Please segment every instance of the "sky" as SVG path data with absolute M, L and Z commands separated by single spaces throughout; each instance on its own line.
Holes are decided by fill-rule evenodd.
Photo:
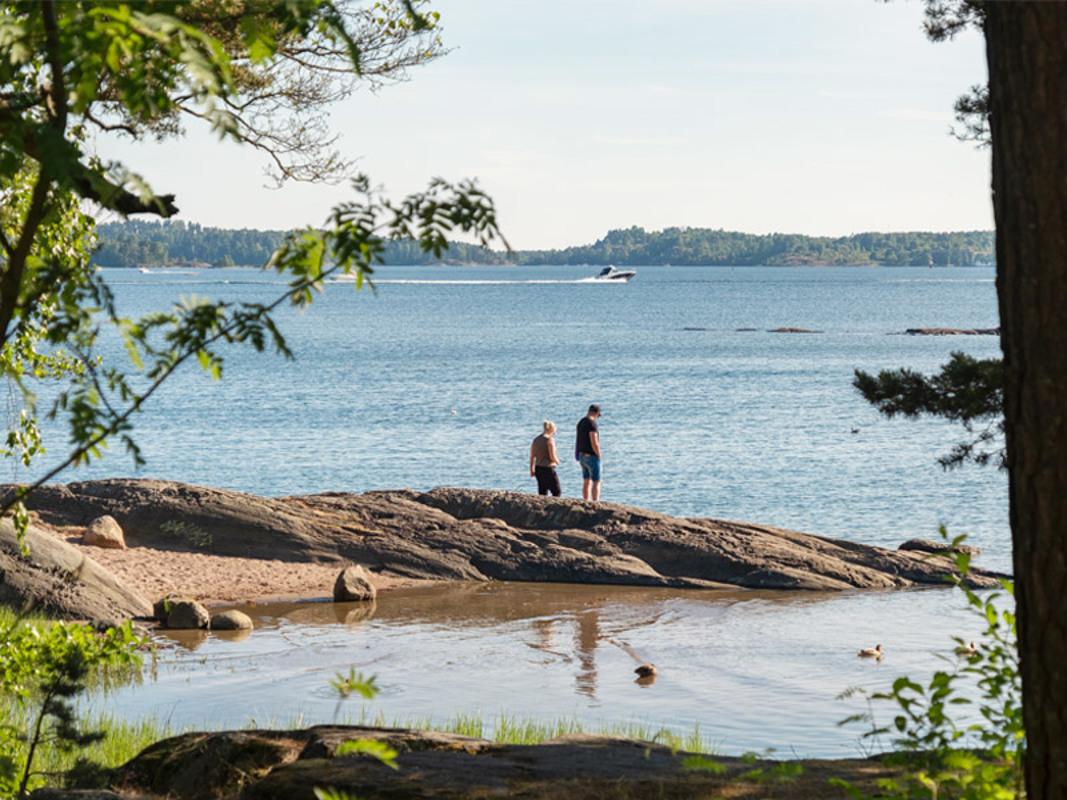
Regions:
M 913 0 L 514 0 L 434 0 L 448 55 L 413 70 L 407 82 L 372 92 L 362 88 L 332 113 L 343 153 L 393 198 L 424 188 L 430 178 L 473 179 L 494 198 L 502 231 L 515 249 L 546 249 L 591 244 L 613 229 L 685 227 L 840 236 L 869 231 L 948 231 L 992 229 L 989 152 L 950 136 L 955 98 L 986 79 L 983 42 L 978 32 L 967 32 L 949 43 L 931 44 L 921 30 L 923 3 Z M 348 185 L 266 187 L 261 154 L 192 130 L 183 140 L 160 146 L 100 141 L 103 156 L 121 159 L 160 193 L 176 193 L 182 220 L 226 228 L 286 229 L 324 223 L 333 204 L 353 197 Z

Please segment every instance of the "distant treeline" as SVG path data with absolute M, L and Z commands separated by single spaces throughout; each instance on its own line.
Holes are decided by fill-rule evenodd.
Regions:
M 98 225 L 99 243 L 93 260 L 96 265 L 111 267 L 163 266 L 263 266 L 281 244 L 287 232 L 280 230 L 226 229 L 179 221 L 163 222 L 130 221 Z M 385 254 L 387 263 L 416 265 L 442 263 L 467 263 L 500 264 L 513 263 L 502 254 L 473 245 L 454 243 L 441 260 L 421 251 L 414 240 L 389 243 Z
M 469 264 L 662 265 L 849 265 L 932 266 L 991 264 L 994 260 L 994 233 L 990 231 L 953 232 L 864 233 L 843 237 L 816 237 L 793 234 L 758 235 L 699 228 L 670 228 L 656 232 L 635 227 L 612 231 L 592 245 L 555 250 L 503 252 L 455 242 L 441 260 L 421 251 L 414 241 L 389 242 L 385 263 L 411 265 L 442 263 Z M 162 266 L 166 265 L 261 266 L 281 243 L 286 232 L 205 227 L 195 223 L 128 221 L 99 225 L 99 247 L 93 261 L 100 266 Z
M 546 251 L 525 251 L 514 255 L 516 263 L 647 265 L 820 265 L 965 266 L 994 262 L 994 233 L 990 231 L 943 233 L 916 232 L 900 233 L 865 233 L 842 237 L 815 237 L 796 234 L 775 234 L 759 235 L 700 228 L 671 228 L 651 233 L 637 226 L 622 230 L 613 230 L 593 245 Z

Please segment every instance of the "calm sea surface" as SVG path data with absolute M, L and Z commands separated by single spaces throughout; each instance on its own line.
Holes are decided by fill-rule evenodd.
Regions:
M 136 435 L 149 462 L 138 474 L 270 495 L 452 485 L 533 491 L 526 454 L 543 418 L 558 422 L 562 454 L 570 451 L 573 427 L 591 401 L 602 405 L 603 499 L 680 515 L 743 520 L 891 547 L 911 537 L 936 538 L 939 525 L 983 548 L 981 564 L 1007 571 L 1010 559 L 1005 476 L 990 467 L 943 472 L 934 460 L 960 439 L 961 430 L 941 421 L 883 420 L 850 386 L 854 371 L 906 367 L 932 372 L 957 349 L 982 358 L 1000 354 L 996 337 L 921 337 L 900 335 L 913 327 L 997 327 L 993 268 L 643 268 L 629 285 L 588 283 L 594 269 L 549 266 L 537 268 L 382 268 L 376 293 L 332 283 L 307 314 L 285 311 L 280 320 L 297 359 L 232 350 L 219 383 L 191 369 L 176 376 L 137 421 Z M 305 712 L 317 722 L 336 711 L 328 679 L 351 665 L 378 674 L 385 691 L 367 710 L 397 716 L 509 713 L 606 721 L 636 719 L 685 731 L 694 725 L 728 751 L 775 746 L 807 755 L 854 755 L 856 732 L 833 724 L 855 709 L 833 698 L 851 684 L 879 688 L 904 671 L 917 676 L 941 666 L 929 653 L 952 648 L 951 635 L 973 638 L 981 631 L 952 592 L 860 593 L 837 595 L 716 594 L 509 585 L 468 588 L 456 603 L 440 590 L 382 597 L 372 618 L 347 623 L 326 606 L 286 606 L 264 612 L 263 627 L 241 643 L 210 638 L 194 652 L 179 648 L 164 656 L 157 680 L 111 698 L 126 714 L 159 713 L 181 724 L 239 725 Z M 108 269 L 125 314 L 161 309 L 184 295 L 267 302 L 285 288 L 276 278 L 253 270 L 212 270 L 189 276 Z M 88 470 L 67 473 L 60 481 L 134 474 L 127 458 L 117 451 Z M 658 664 L 662 676 L 649 688 L 632 684 L 633 653 Z M 881 664 L 855 659 L 855 649 L 881 641 L 889 654 Z M 577 496 L 581 482 L 573 460 L 560 468 L 565 495 Z M 782 326 L 815 333 L 771 333 Z

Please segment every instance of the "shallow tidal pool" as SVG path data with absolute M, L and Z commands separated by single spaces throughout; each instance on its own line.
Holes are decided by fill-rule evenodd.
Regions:
M 126 718 L 153 717 L 178 729 L 284 727 L 339 722 L 424 726 L 480 719 L 488 737 L 499 727 L 527 722 L 652 735 L 663 729 L 686 739 L 698 734 L 706 747 L 727 754 L 773 749 L 785 757 L 848 757 L 888 747 L 860 739 L 864 725 L 837 725 L 844 717 L 868 709 L 862 698 L 838 699 L 846 689 L 885 690 L 900 674 L 921 681 L 952 664 L 953 638 L 980 639 L 983 622 L 966 609 L 962 594 L 952 589 L 836 593 L 730 592 L 500 582 L 485 584 L 452 584 L 384 592 L 372 605 L 299 602 L 239 606 L 257 625 L 252 633 L 155 632 L 158 655 L 139 683 L 92 698 L 90 705 Z M 381 693 L 372 700 L 339 697 L 330 681 L 353 670 L 375 678 Z M 633 669 L 643 662 L 655 663 L 659 674 L 652 683 L 638 681 Z M 857 650 L 882 643 L 886 652 L 882 661 L 858 658 Z M 892 708 L 874 706 L 880 722 L 888 722 Z

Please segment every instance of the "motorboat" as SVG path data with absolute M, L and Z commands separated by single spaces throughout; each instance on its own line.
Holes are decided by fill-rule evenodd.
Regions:
M 622 282 L 627 282 L 636 275 L 636 270 L 619 270 L 613 265 L 608 265 L 593 279 L 599 281 Z

